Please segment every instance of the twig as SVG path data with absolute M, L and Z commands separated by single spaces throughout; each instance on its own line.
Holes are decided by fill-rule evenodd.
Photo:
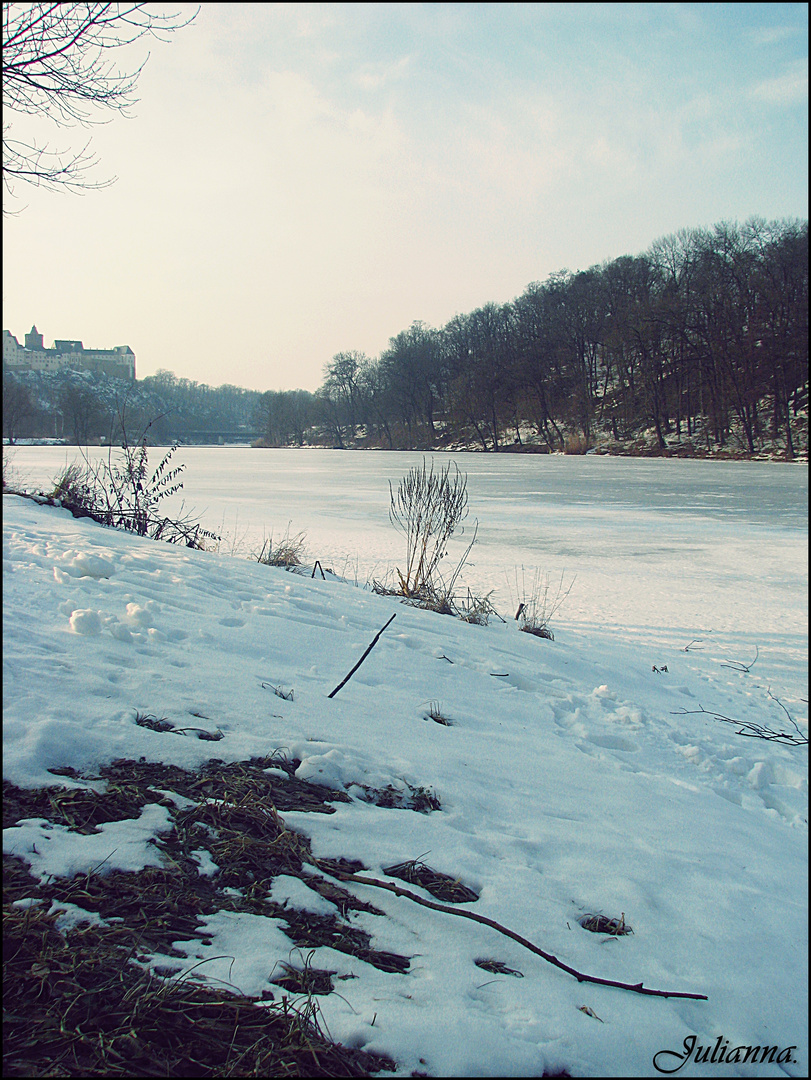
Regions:
M 807 744 L 808 740 L 807 736 L 803 736 L 799 727 L 791 715 L 786 707 L 779 698 L 771 694 L 769 687 L 767 690 L 767 696 L 778 704 L 785 714 L 797 733 L 801 741 L 801 744 Z
M 395 612 L 391 617 L 376 635 L 358 661 L 345 677 L 327 697 L 332 699 L 348 681 L 361 665 L 376 644 L 382 634 L 396 616 Z
M 731 724 L 738 728 L 736 734 L 748 737 L 760 738 L 766 741 L 773 741 L 787 745 L 799 746 L 808 744 L 808 736 L 803 734 L 782 703 L 777 701 L 786 713 L 797 733 L 776 731 L 770 728 L 749 722 L 737 720 L 716 712 L 705 710 L 702 705 L 696 710 L 680 709 L 670 715 L 693 715 L 702 714 L 711 716 L 717 720 Z
M 541 949 L 526 939 L 496 921 L 475 913 L 427 900 L 407 890 L 388 882 L 355 874 L 344 874 L 329 868 L 319 867 L 340 880 L 378 887 L 407 898 L 420 905 L 439 911 L 469 919 L 492 928 L 515 941 L 537 955 L 576 978 L 578 982 L 586 982 L 615 987 L 650 996 L 686 998 L 698 1000 L 708 1000 L 706 995 L 681 992 L 670 992 L 645 988 L 642 983 L 632 984 L 599 978 L 582 973 L 558 960 L 555 956 Z M 318 860 L 314 860 L 318 866 Z
M 721 664 L 721 666 L 744 672 L 749 672 L 758 658 L 758 647 L 756 644 L 756 651 L 754 659 L 747 665 L 737 661 L 728 661 Z
M 265 689 L 272 689 L 275 695 L 282 699 L 291 701 L 294 700 L 294 691 L 291 687 L 290 691 L 285 691 L 282 686 L 275 686 L 263 682 L 261 685 Z

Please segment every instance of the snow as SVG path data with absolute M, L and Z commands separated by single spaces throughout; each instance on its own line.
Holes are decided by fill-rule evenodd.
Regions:
M 125 870 L 138 870 L 148 865 L 158 866 L 162 864 L 156 847 L 150 843 L 154 836 L 171 829 L 171 821 L 165 808 L 155 805 L 146 805 L 137 820 L 113 821 L 101 825 L 97 833 L 84 835 L 40 818 L 27 819 L 14 828 L 3 829 L 3 853 L 20 855 L 28 862 L 34 875 L 43 880 L 50 876 L 70 878 L 77 874 L 86 874 L 97 868 Z
M 672 511 L 663 485 L 644 507 L 613 494 L 602 507 L 591 501 L 574 523 L 545 517 L 554 558 L 546 565 L 578 574 L 578 588 L 553 624 L 554 642 L 520 633 L 513 619 L 479 627 L 406 606 L 343 581 L 298 576 L 221 552 L 199 552 L 132 537 L 27 499 L 4 496 L 4 777 L 22 787 L 74 784 L 49 769 L 93 770 L 119 757 L 196 768 L 213 757 L 235 762 L 279 750 L 301 760 L 297 777 L 349 791 L 332 815 L 287 811 L 284 822 L 309 836 L 316 857 L 360 859 L 374 878 L 392 863 L 418 858 L 481 894 L 463 908 L 501 923 L 576 969 L 603 978 L 708 996 L 708 1001 L 650 997 L 578 981 L 492 929 L 354 882 L 343 886 L 386 913 L 349 916 L 372 936 L 372 947 L 412 957 L 407 973 L 386 973 L 334 949 L 316 948 L 310 964 L 353 977 L 317 1001 L 333 1038 L 394 1057 L 400 1075 L 521 1076 L 566 1069 L 572 1076 L 655 1076 L 654 1054 L 696 1043 L 795 1047 L 784 1064 L 689 1063 L 684 1075 L 807 1075 L 807 748 L 738 735 L 736 727 L 695 711 L 702 707 L 743 722 L 786 729 L 786 709 L 807 735 L 807 508 L 768 506 L 757 522 L 731 503 L 727 515 L 693 504 Z M 4 850 L 23 857 L 37 877 L 158 866 L 163 855 L 153 842 L 171 825 L 167 807 L 148 803 L 136 820 L 105 823 L 88 836 L 33 818 L 4 831 Z M 306 961 L 272 917 L 221 911 L 206 918 L 205 941 L 177 943 L 196 975 L 259 997 L 284 963 L 301 968 Z M 435 792 L 442 809 L 429 814 L 371 804 L 365 787 Z M 297 878 L 282 874 L 272 883 L 274 901 L 318 914 L 336 909 Z M 135 711 L 224 735 L 217 743 L 150 730 L 135 724 Z M 588 932 L 576 921 L 587 911 L 625 917 L 634 934 L 614 939 Z M 356 673 L 334 698 L 328 697 L 391 615 L 397 616 Z M 485 542 L 476 570 L 487 580 L 504 579 Z M 473 964 L 480 957 L 496 958 L 524 976 L 492 975 Z M 506 530 L 520 519 L 515 504 L 502 500 Z M 493 529 L 498 499 L 476 512 Z M 200 874 L 216 876 L 216 865 L 200 850 Z M 451 721 L 446 727 L 428 717 L 432 705 Z M 184 962 L 156 954 L 152 967 Z M 596 551 L 585 550 L 584 520 Z M 80 917 L 65 906 L 65 926 Z

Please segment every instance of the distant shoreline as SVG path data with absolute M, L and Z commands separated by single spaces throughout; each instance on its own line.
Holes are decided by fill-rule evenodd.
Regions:
M 619 457 L 730 462 L 734 461 L 808 465 L 808 454 L 805 448 L 795 453 L 794 459 L 787 459 L 784 449 L 749 452 L 738 448 L 709 450 L 684 445 L 662 448 L 643 446 L 602 445 L 581 453 L 568 453 L 558 450 L 554 451 L 532 444 L 514 444 L 487 451 L 475 446 L 426 446 L 393 448 L 374 446 L 352 447 L 321 446 L 312 444 L 300 446 L 256 446 L 250 443 L 181 443 L 180 448 L 210 449 L 313 450 L 326 450 L 358 452 L 374 451 L 389 453 L 446 453 L 497 456 L 599 457 Z M 3 449 L 37 447 L 59 447 L 78 451 L 82 448 L 75 444 L 54 440 L 33 440 L 23 439 L 11 444 L 4 440 Z M 92 449 L 103 449 L 106 444 L 94 444 Z

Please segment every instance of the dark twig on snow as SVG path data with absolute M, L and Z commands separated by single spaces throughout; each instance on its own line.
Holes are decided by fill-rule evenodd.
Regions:
M 555 956 L 541 949 L 526 939 L 496 921 L 475 913 L 425 899 L 392 883 L 355 874 L 337 873 L 333 870 L 327 870 L 342 881 L 349 881 L 381 888 L 409 899 L 416 903 L 431 909 L 463 917 L 487 926 L 510 938 L 540 957 L 576 978 L 578 982 L 586 982 L 615 987 L 648 996 L 686 998 L 698 1000 L 708 1000 L 706 995 L 683 992 L 660 991 L 643 987 L 643 983 L 631 984 L 599 978 L 582 973 L 558 960 Z
M 358 661 L 345 677 L 327 697 L 333 698 L 348 681 L 361 665 L 376 644 L 382 634 L 396 616 L 395 612 L 391 617 L 376 635 Z
M 734 725 L 738 728 L 736 734 L 795 746 L 808 745 L 808 736 L 804 735 L 783 704 L 769 693 L 769 697 L 776 701 L 786 714 L 796 733 L 788 731 L 777 731 L 771 728 L 750 722 L 737 720 L 716 712 L 704 709 L 702 705 L 698 710 L 679 709 L 671 715 L 697 715 L 702 714 L 710 716 L 717 720 Z
M 758 658 L 758 648 L 756 644 L 755 657 L 748 665 L 737 661 L 729 661 L 721 664 L 721 666 L 744 672 L 749 672 L 754 665 Z

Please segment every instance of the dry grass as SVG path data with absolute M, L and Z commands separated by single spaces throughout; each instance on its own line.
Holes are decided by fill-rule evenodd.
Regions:
M 310 999 L 293 1007 L 288 1000 L 260 1002 L 243 994 L 218 992 L 188 979 L 166 980 L 144 972 L 130 962 L 133 949 L 122 928 L 78 927 L 63 934 L 54 926 L 57 916 L 36 908 L 16 909 L 4 906 L 4 995 L 5 999 L 3 1071 L 6 1076 L 332 1076 L 364 1076 L 382 1069 L 393 1069 L 392 1061 L 331 1043 L 319 1027 L 316 1007 Z
M 374 579 L 371 584 L 372 591 L 379 595 L 395 597 L 410 605 L 439 614 L 452 616 L 473 625 L 487 625 L 492 616 L 504 621 L 491 601 L 491 593 L 479 597 L 468 588 L 465 594 L 456 594 L 441 581 L 425 583 L 407 595 L 403 593 L 401 584 L 393 587 L 386 582 Z M 454 574 L 454 579 L 464 563 L 463 559 Z
M 67 879 L 36 880 L 19 858 L 4 855 L 4 1074 L 15 1076 L 269 1076 L 362 1076 L 395 1066 L 389 1059 L 335 1045 L 322 1032 L 312 994 L 329 992 L 330 973 L 292 967 L 268 972 L 268 989 L 256 1000 L 235 988 L 215 989 L 201 981 L 179 943 L 213 943 L 204 919 L 220 910 L 245 911 L 277 919 L 295 947 L 331 946 L 388 971 L 407 971 L 410 958 L 372 950 L 370 934 L 344 921 L 352 909 L 382 914 L 326 878 L 302 869 L 316 865 L 305 836 L 287 828 L 276 807 L 332 814 L 334 801 L 347 801 L 347 795 L 295 779 L 297 762 L 276 754 L 239 763 L 212 761 L 198 772 L 143 761 L 118 760 L 91 777 L 60 769 L 73 785 L 26 791 L 4 783 L 4 825 L 41 816 L 78 832 L 94 832 L 103 822 L 137 817 L 146 803 L 162 802 L 172 818 L 172 829 L 155 840 L 165 864 L 135 872 L 95 870 Z M 336 905 L 335 915 L 317 916 L 271 903 L 268 893 L 275 874 L 294 874 Z M 86 911 L 89 920 L 63 932 L 55 924 L 66 903 Z M 205 849 L 219 869 L 211 876 L 201 874 L 195 853 Z M 167 966 L 144 970 L 155 955 L 172 958 Z M 166 791 L 194 800 L 180 809 Z M 286 995 L 275 1001 L 279 987 L 297 996 L 294 1006 Z M 358 868 L 341 861 L 334 869 Z M 85 784 L 107 785 L 102 793 Z
M 632 934 L 634 930 L 625 923 L 625 916 L 624 911 L 619 919 L 607 917 L 601 914 L 586 913 L 578 919 L 579 925 L 590 932 L 604 934 L 615 937 Z
M 468 903 L 478 900 L 478 893 L 464 885 L 457 879 L 437 871 L 418 860 L 412 860 L 382 868 L 385 874 L 420 886 L 442 903 Z
M 555 585 L 547 574 L 536 568 L 529 580 L 522 565 L 520 579 L 517 567 L 514 574 L 514 592 L 511 581 L 507 581 L 513 602 L 517 607 L 515 618 L 521 631 L 549 640 L 554 640 L 554 635 L 549 624 L 569 595 L 574 584 L 574 578 L 566 585 L 563 572 Z
M 290 522 L 282 538 L 274 543 L 273 535 L 264 541 L 261 551 L 256 556 L 256 560 L 264 565 L 279 567 L 288 570 L 294 570 L 303 565 L 305 553 L 306 535 L 303 531 L 294 535 L 290 535 Z
M 490 973 L 495 974 L 509 975 L 514 977 L 523 978 L 523 973 L 518 970 L 510 968 L 502 962 L 491 958 L 478 958 L 473 962 L 480 968 Z
M 425 715 L 425 719 L 430 719 L 443 726 L 453 726 L 454 721 L 443 714 L 440 703 L 436 701 L 431 701 L 428 705 Z
M 395 788 L 392 784 L 380 789 L 364 785 L 352 785 L 363 792 L 362 800 L 383 808 L 406 809 L 422 813 L 428 813 L 441 809 L 441 803 L 436 793 L 422 786 L 413 786 L 405 781 L 406 790 Z

